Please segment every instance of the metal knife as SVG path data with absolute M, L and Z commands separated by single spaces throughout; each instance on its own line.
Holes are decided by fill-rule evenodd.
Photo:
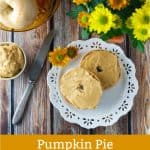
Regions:
M 41 70 L 42 69 L 46 58 L 49 50 L 50 48 L 50 46 L 55 35 L 55 31 L 52 30 L 47 36 L 44 41 L 39 52 L 36 57 L 34 62 L 31 67 L 29 71 L 29 75 L 28 84 L 24 93 L 21 100 L 20 101 L 17 107 L 13 117 L 12 122 L 14 124 L 16 124 L 20 122 L 23 116 L 25 109 L 26 106 L 29 99 L 29 97 L 31 93 L 36 82 L 37 81 L 40 74 Z

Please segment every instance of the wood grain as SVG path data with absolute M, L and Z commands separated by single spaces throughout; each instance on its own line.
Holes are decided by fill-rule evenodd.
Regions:
M 46 81 L 47 67 L 45 63 L 45 66 L 42 71 L 40 78 L 35 87 L 30 98 L 29 103 L 22 121 L 20 124 L 15 126 L 14 131 L 15 134 L 30 134 L 28 133 L 34 134 L 38 133 L 39 134 L 46 134 L 51 133 L 50 127 L 51 129 L 50 122 L 51 122 L 50 117 L 50 105 L 47 93 L 47 85 Z M 48 30 L 49 30 L 47 24 L 44 24 L 44 25 L 37 29 L 30 31 L 22 33 L 15 33 L 14 36 L 14 41 L 20 45 L 24 50 L 27 56 L 27 61 L 28 63 L 25 71 L 24 74 L 14 81 L 14 104 L 15 108 L 20 100 L 27 84 L 27 81 L 28 71 L 36 55 L 37 54 L 44 39 L 47 34 Z
M 10 106 L 11 102 L 11 82 L 9 81 L 0 81 L 0 134 L 6 134 L 11 132 L 11 127 L 10 123 L 11 125 L 10 119 L 11 121 L 11 110 Z M 0 42 L 11 41 L 11 33 L 9 32 L 7 32 L 0 30 Z
M 71 42 L 71 41 L 78 40 L 79 38 L 79 27 L 76 22 L 77 21 L 73 20 L 66 16 L 66 12 L 69 11 L 72 6 L 71 3 L 71 1 L 68 1 L 62 0 L 61 4 L 59 8 L 54 17 L 54 27 L 57 31 L 58 29 L 58 33 L 54 41 L 54 47 L 61 46 L 65 46 Z M 91 131 L 83 129 L 77 125 L 68 123 L 69 122 L 63 121 L 65 120 L 61 117 L 59 112 L 54 107 L 53 112 L 53 133 L 56 134 L 75 134 L 79 133 L 79 134 L 83 133 L 83 134 L 87 133 L 87 134 Z
M 145 46 L 145 53 L 142 54 L 136 50 L 131 47 L 130 48 L 130 55 L 132 59 L 135 64 L 137 72 L 136 73 L 137 78 L 139 82 L 139 90 L 137 96 L 135 97 L 134 106 L 131 112 L 131 130 L 132 134 L 144 134 L 145 132 L 145 125 L 144 121 L 145 111 L 145 101 L 148 99 L 150 99 L 150 57 L 149 44 L 148 42 Z
M 8 131 L 9 122 L 8 121 L 8 117 L 9 113 L 8 115 L 9 107 L 9 95 L 10 91 L 6 90 L 9 88 L 7 87 L 10 87 L 9 83 L 4 81 L 0 81 L 0 121 L 1 119 L 0 126 L 0 133 L 3 134 L 7 133 Z
M 147 88 L 147 93 L 146 96 L 147 94 L 147 99 L 145 99 L 145 118 L 144 116 L 145 124 L 145 130 L 146 134 L 150 134 L 150 40 L 149 43 L 148 41 L 146 45 L 145 48 L 146 46 L 146 51 L 147 65 L 147 72 L 146 76 L 147 86 L 148 90 Z

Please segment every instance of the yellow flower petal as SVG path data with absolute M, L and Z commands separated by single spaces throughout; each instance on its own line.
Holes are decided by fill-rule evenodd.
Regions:
M 143 26 L 150 29 L 150 13 L 147 8 L 146 6 L 141 7 L 143 8 L 137 9 L 136 8 L 136 12 L 133 13 L 131 17 L 131 21 L 132 21 L 133 28 L 138 28 L 142 26 Z
M 134 28 L 133 27 L 131 17 L 129 17 L 126 22 L 126 26 L 130 29 Z
M 76 20 L 78 20 L 78 24 L 82 27 L 87 28 L 89 25 L 89 14 L 83 11 L 84 12 L 80 12 L 78 15 L 78 19 Z
M 114 22 L 115 24 L 114 28 L 117 29 L 117 28 L 121 28 L 122 26 L 122 22 L 121 18 L 117 15 L 114 15 L 115 19 L 116 18 Z
M 135 38 L 138 40 L 143 41 L 145 41 L 149 39 L 150 37 L 150 30 L 142 27 L 140 28 L 138 28 L 134 29 L 133 33 Z
M 65 49 L 57 48 L 55 49 L 54 50 L 54 51 L 49 53 L 49 60 L 54 66 L 63 67 L 67 65 L 70 61 L 70 59 L 66 54 L 66 50 Z
M 95 9 L 91 14 L 89 20 L 89 30 L 92 31 L 90 32 L 95 31 L 100 34 L 100 33 L 104 32 L 102 33 L 107 33 L 111 28 L 115 26 L 115 25 L 114 21 L 116 20 L 116 16 L 112 14 L 110 10 L 107 8 L 106 8 L 101 4 L 99 4 L 99 5 L 95 7 Z

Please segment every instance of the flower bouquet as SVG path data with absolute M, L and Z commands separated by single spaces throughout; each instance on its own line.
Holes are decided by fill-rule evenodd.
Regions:
M 144 52 L 144 44 L 150 37 L 150 0 L 73 0 L 73 1 L 76 5 L 66 14 L 68 15 L 74 19 L 77 19 L 78 23 L 82 29 L 81 35 L 82 39 L 87 39 L 89 38 L 91 34 L 95 33 L 102 39 L 106 41 L 107 40 L 124 35 L 128 35 L 132 44 L 133 47 L 136 48 L 142 52 Z

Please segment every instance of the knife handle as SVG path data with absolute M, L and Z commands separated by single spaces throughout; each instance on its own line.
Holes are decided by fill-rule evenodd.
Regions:
M 29 82 L 24 93 L 22 98 L 19 103 L 13 116 L 12 123 L 15 124 L 19 123 L 20 119 L 21 120 L 24 113 L 24 111 L 26 107 L 28 100 L 32 90 L 33 90 L 33 89 L 35 82 L 31 81 L 29 81 Z

